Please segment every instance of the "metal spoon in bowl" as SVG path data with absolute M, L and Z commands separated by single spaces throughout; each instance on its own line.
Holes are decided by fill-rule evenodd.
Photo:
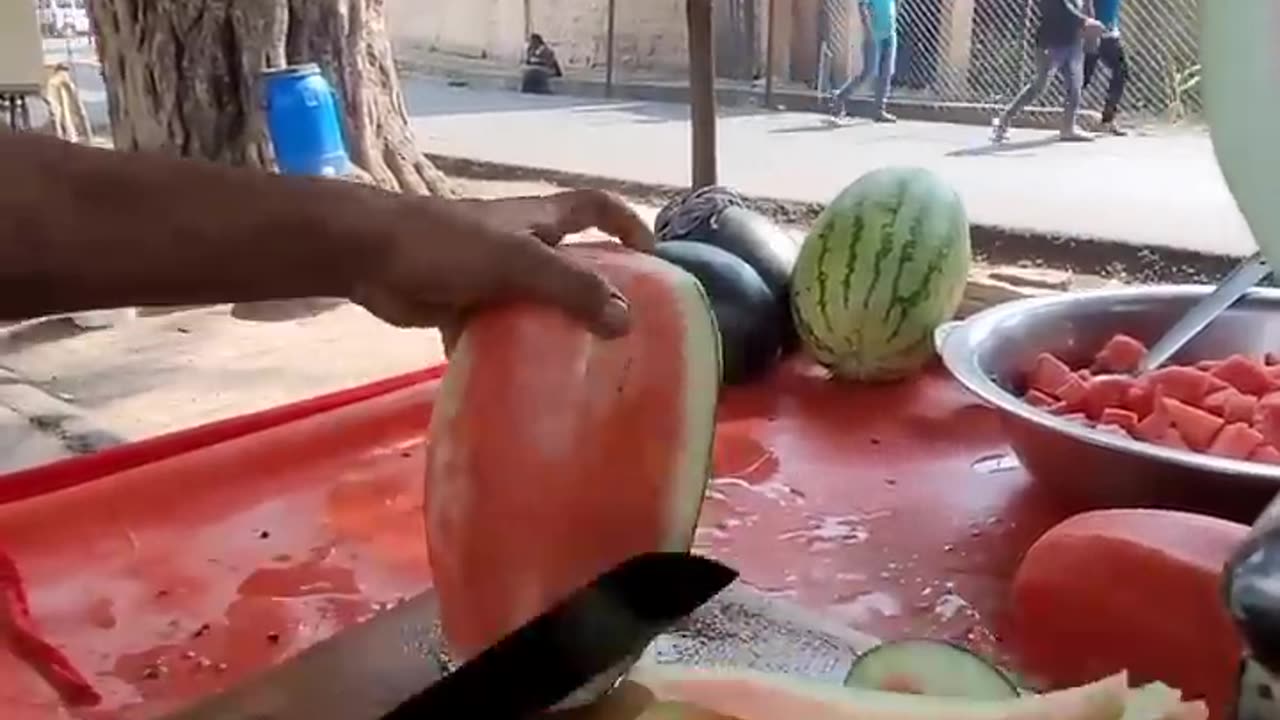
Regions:
M 1183 316 L 1152 346 L 1139 364 L 1135 374 L 1140 374 L 1156 369 L 1166 362 L 1224 311 L 1270 274 L 1271 270 L 1260 253 L 1248 258 L 1235 268 L 1215 290 L 1198 302 Z

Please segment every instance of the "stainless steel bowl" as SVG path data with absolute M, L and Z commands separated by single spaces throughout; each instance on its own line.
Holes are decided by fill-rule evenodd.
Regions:
M 1122 331 L 1150 344 L 1211 288 L 1206 286 L 1167 286 L 1074 293 L 1010 302 L 939 328 L 936 339 L 944 364 L 961 383 L 999 412 L 1014 452 L 1037 482 L 1050 486 L 1065 499 L 1085 507 L 1149 506 L 1196 510 L 1251 521 L 1280 489 L 1280 466 L 1224 459 L 1166 448 L 1091 429 L 1027 405 L 1019 399 L 1026 375 L 1038 353 L 1050 352 L 1073 364 L 1086 365 L 1109 338 Z M 1257 288 L 1217 319 L 1173 358 L 1172 363 L 1220 359 L 1237 352 L 1253 355 L 1280 351 L 1280 290 Z

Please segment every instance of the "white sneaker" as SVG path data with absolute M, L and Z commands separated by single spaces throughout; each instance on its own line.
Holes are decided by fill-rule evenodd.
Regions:
M 1002 122 L 1000 118 L 996 118 L 992 122 L 991 142 L 995 144 L 1002 144 L 1007 140 L 1009 128 L 1006 124 Z
M 1060 134 L 1060 141 L 1067 142 L 1091 142 L 1095 140 L 1096 136 L 1077 127 L 1070 127 L 1072 128 L 1063 129 Z

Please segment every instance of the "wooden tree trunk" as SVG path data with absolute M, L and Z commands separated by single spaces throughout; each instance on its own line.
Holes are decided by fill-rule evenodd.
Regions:
M 316 61 L 340 95 L 347 143 L 352 161 L 379 187 L 420 194 L 452 195 L 447 179 L 415 147 L 387 36 L 383 0 L 88 0 L 96 30 L 115 144 L 120 149 L 156 149 L 223 162 L 269 168 L 274 166 L 261 109 L 262 89 L 257 77 L 262 69 Z

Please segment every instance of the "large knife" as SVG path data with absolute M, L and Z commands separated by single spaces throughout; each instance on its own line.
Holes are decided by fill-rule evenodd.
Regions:
M 736 579 L 737 572 L 715 561 L 683 553 L 642 554 L 619 565 L 449 674 L 442 674 L 434 597 L 425 595 L 343 632 L 238 687 L 171 716 L 167 720 L 434 720 L 438 718 L 522 718 L 550 708 L 611 669 L 640 654 L 653 638 L 703 605 Z

